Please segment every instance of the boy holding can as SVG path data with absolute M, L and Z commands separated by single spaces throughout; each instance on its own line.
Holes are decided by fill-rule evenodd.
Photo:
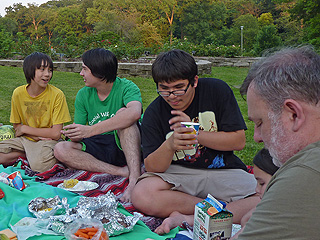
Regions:
M 172 50 L 158 56 L 152 67 L 152 75 L 157 87 L 157 91 L 160 96 L 153 101 L 146 110 L 142 123 L 142 141 L 144 162 L 147 172 L 141 176 L 133 192 L 132 200 L 135 207 L 146 214 L 164 218 L 169 216 L 172 212 L 177 211 L 183 214 L 190 215 L 194 214 L 194 206 L 210 193 L 214 197 L 227 203 L 227 207 L 234 215 L 234 221 L 239 223 L 242 216 L 259 202 L 259 198 L 255 194 L 255 188 L 256 182 L 252 174 L 248 173 L 245 165 L 232 151 L 241 150 L 245 145 L 245 132 L 246 126 L 235 98 L 232 91 L 226 83 L 218 79 L 198 77 L 197 65 L 192 55 L 180 50 Z M 182 122 L 195 122 L 200 123 L 199 135 L 189 134 L 193 129 L 180 126 Z

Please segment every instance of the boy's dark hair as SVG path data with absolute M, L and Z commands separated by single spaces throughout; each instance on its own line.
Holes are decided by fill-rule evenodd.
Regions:
M 273 162 L 273 160 L 268 150 L 264 148 L 263 148 L 256 154 L 253 160 L 253 164 L 265 172 L 271 175 L 272 175 L 277 171 L 279 167 L 275 166 Z
M 100 80 L 105 81 L 111 83 L 115 81 L 116 79 L 118 66 L 118 62 L 116 57 L 111 51 L 101 48 L 95 48 L 97 49 L 92 49 L 85 52 L 82 56 L 82 60 L 84 64 L 85 65 L 90 69 L 92 74 L 96 77 L 102 79 Z
M 36 69 L 40 69 L 42 65 L 42 63 L 44 63 L 43 67 L 49 67 L 53 72 L 53 63 L 51 57 L 43 53 L 39 52 L 34 52 L 26 57 L 24 60 L 23 65 L 23 70 L 28 84 L 30 84 L 32 79 L 34 79 Z
M 158 55 L 158 56 L 152 65 L 152 77 L 157 86 L 159 82 L 166 82 L 168 83 L 183 79 L 188 79 L 192 87 L 194 85 L 195 77 L 198 73 L 198 68 L 196 63 L 194 59 L 191 55 L 184 51 L 177 49 L 172 50 Z

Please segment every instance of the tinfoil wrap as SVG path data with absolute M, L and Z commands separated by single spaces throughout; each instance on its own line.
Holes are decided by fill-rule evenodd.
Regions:
M 62 213 L 64 213 L 64 206 L 62 206 L 62 202 L 59 197 L 60 196 L 56 196 L 53 198 L 47 198 L 47 199 L 40 197 L 34 199 L 29 202 L 28 206 L 28 210 L 32 213 L 38 218 L 43 219 L 49 218 L 51 216 L 55 215 L 58 211 Z M 66 201 L 66 200 L 67 199 L 63 200 Z
M 113 193 L 110 190 L 107 194 L 96 197 L 81 197 L 78 202 L 76 207 L 72 208 L 69 208 L 69 205 L 65 202 L 61 204 L 65 210 L 64 214 L 56 215 L 52 215 L 49 217 L 50 221 L 48 228 L 54 231 L 59 234 L 63 234 L 68 225 L 77 219 L 81 219 L 90 218 L 102 221 L 104 227 L 106 231 L 109 236 L 115 236 L 131 231 L 136 223 L 143 216 L 137 212 L 132 216 L 126 216 L 118 211 L 118 203 Z

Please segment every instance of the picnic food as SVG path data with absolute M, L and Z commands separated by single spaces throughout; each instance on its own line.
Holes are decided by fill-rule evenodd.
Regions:
M 63 185 L 63 187 L 68 188 L 72 188 L 76 185 L 77 185 L 79 181 L 76 179 L 67 179 L 69 180 L 64 180 Z
M 1 126 L 0 127 L 0 141 L 7 140 L 15 137 L 15 131 L 13 127 L 14 126 L 8 125 L 3 125 Z
M 75 236 L 80 237 L 87 239 L 92 239 L 94 237 L 99 237 L 99 240 L 109 240 L 109 238 L 105 230 L 103 229 L 99 236 L 95 236 L 98 232 L 99 229 L 93 226 L 92 227 L 80 228 L 74 233 Z
M 1 239 L 8 240 L 17 240 L 17 236 L 14 232 L 9 229 L 5 229 L 1 231 L 0 232 L 0 239 L 3 240 Z

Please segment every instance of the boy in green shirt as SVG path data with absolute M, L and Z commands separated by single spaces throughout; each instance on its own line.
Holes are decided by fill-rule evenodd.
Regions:
M 131 201 L 131 192 L 136 183 L 137 179 L 140 175 L 141 159 L 141 149 L 140 132 L 137 124 L 142 112 L 141 94 L 139 88 L 131 81 L 117 77 L 117 69 L 118 65 L 116 57 L 112 52 L 101 48 L 90 50 L 84 53 L 82 57 L 83 62 L 80 74 L 84 78 L 85 86 L 77 94 L 75 102 L 75 112 L 74 123 L 64 127 L 63 134 L 71 140 L 57 144 L 54 151 L 57 159 L 71 168 L 80 169 L 95 172 L 102 172 L 114 175 L 119 175 L 125 177 L 129 177 L 129 184 L 121 199 L 123 201 Z

